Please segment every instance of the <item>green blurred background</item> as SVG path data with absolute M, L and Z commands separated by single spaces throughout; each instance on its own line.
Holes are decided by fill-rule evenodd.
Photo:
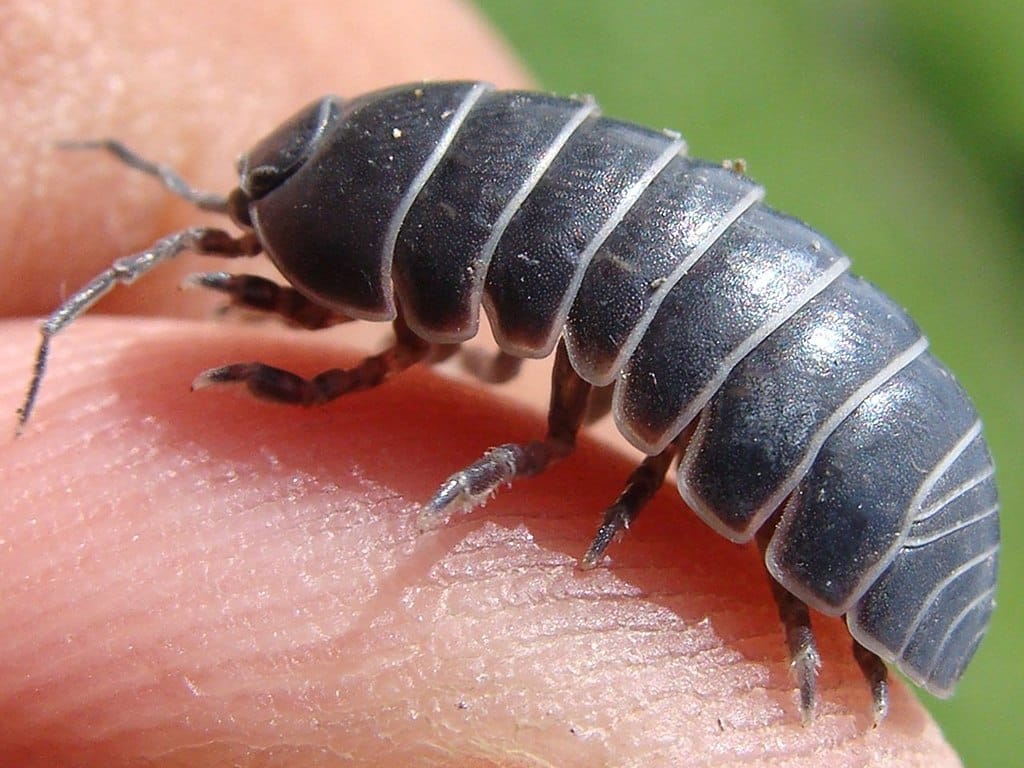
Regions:
M 1024 632 L 1024 613 L 1016 612 L 1024 588 L 1021 515 L 1024 487 L 1018 465 L 1024 430 L 1024 308 L 1024 158 L 1024 4 L 978 0 L 803 2 L 702 3 L 689 0 L 626 3 L 619 0 L 478 0 L 478 4 L 518 51 L 543 87 L 560 92 L 595 94 L 606 114 L 683 132 L 695 157 L 747 159 L 750 174 L 768 188 L 768 203 L 812 223 L 854 258 L 855 269 L 905 304 L 930 337 L 933 352 L 954 370 L 979 407 L 998 467 L 1004 543 L 996 617 L 991 630 L 953 699 L 944 702 L 921 695 L 968 766 L 1021 766 L 1023 655 L 1017 649 Z

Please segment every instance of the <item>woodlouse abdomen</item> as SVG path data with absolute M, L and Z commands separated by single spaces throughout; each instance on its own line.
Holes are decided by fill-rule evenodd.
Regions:
M 571 452 L 593 388 L 614 387 L 611 406 L 619 431 L 647 456 L 610 509 L 583 563 L 594 566 L 615 534 L 631 523 L 676 460 L 679 494 L 707 523 L 734 542 L 757 540 L 763 549 L 795 661 L 805 714 L 813 712 L 817 658 L 805 605 L 847 618 L 859 661 L 872 686 L 876 717 L 887 707 L 884 658 L 933 693 L 948 696 L 985 632 L 993 606 L 999 534 L 992 465 L 974 408 L 948 371 L 927 353 L 925 338 L 899 306 L 849 271 L 849 259 L 810 227 L 763 205 L 763 191 L 735 167 L 690 159 L 680 136 L 602 117 L 594 100 L 495 89 L 481 82 L 404 85 L 347 101 L 327 96 L 300 111 L 242 158 L 239 187 L 225 198 L 197 193 L 166 169 L 152 166 L 112 141 L 103 145 L 202 207 L 230 215 L 245 232 L 238 238 L 214 229 L 185 230 L 114 266 L 65 303 L 45 322 L 35 375 L 21 415 L 27 421 L 45 367 L 50 339 L 106 291 L 186 249 L 229 256 L 268 255 L 292 286 L 286 288 L 252 276 L 209 273 L 194 279 L 240 303 L 312 329 L 356 319 L 394 322 L 395 347 L 349 371 L 331 370 L 311 380 L 258 363 L 229 365 L 200 374 L 196 386 L 239 381 L 261 396 L 301 405 L 321 402 L 373 386 L 416 362 L 439 358 L 477 333 L 481 309 L 486 312 L 502 352 L 481 374 L 494 381 L 513 376 L 519 358 L 555 355 L 549 431 L 545 441 L 499 446 L 447 480 L 422 513 L 424 525 L 436 524 L 457 507 L 473 507 L 515 476 L 535 474 Z

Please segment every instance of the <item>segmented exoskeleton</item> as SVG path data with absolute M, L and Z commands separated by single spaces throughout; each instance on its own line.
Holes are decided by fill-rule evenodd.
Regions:
M 46 321 L 34 379 L 20 419 L 27 422 L 45 366 L 50 338 L 107 291 L 186 249 L 232 257 L 266 253 L 293 287 L 283 287 L 254 276 L 207 273 L 193 279 L 247 307 L 270 311 L 309 329 L 357 319 L 394 322 L 396 345 L 352 370 L 330 370 L 310 380 L 258 363 L 234 364 L 202 373 L 195 385 L 241 381 L 261 397 L 298 404 L 320 403 L 377 384 L 416 362 L 441 357 L 477 333 L 482 306 L 502 352 L 477 372 L 490 381 L 511 378 L 520 359 L 555 355 L 548 438 L 539 442 L 498 446 L 444 484 L 422 513 L 425 527 L 440 522 L 457 507 L 473 507 L 515 476 L 536 474 L 572 450 L 592 388 L 614 388 L 610 407 L 621 434 L 648 456 L 609 511 L 583 563 L 594 566 L 615 534 L 630 524 L 678 457 L 677 489 L 690 507 L 718 532 L 738 543 L 757 538 L 765 556 L 798 674 L 804 713 L 813 713 L 817 656 L 806 607 L 847 618 L 858 661 L 872 685 L 876 718 L 888 706 L 884 658 L 937 696 L 949 695 L 984 633 L 993 607 L 999 532 L 992 464 L 974 408 L 950 373 L 926 352 L 926 339 L 898 305 L 848 271 L 849 260 L 820 233 L 762 204 L 763 190 L 731 166 L 690 159 L 680 136 L 602 117 L 594 100 L 495 89 L 482 82 L 398 86 L 348 101 L 326 96 L 300 111 L 242 157 L 239 187 L 226 198 L 193 191 L 169 170 L 146 162 L 115 142 L 99 143 L 203 208 L 229 214 L 245 233 L 238 237 L 206 227 L 186 230 L 118 263 L 69 300 Z

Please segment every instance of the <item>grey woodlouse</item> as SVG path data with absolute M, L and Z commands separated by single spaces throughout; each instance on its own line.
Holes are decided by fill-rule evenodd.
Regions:
M 232 302 L 314 330 L 355 319 L 394 322 L 395 344 L 350 370 L 328 370 L 310 380 L 258 363 L 232 364 L 200 373 L 193 387 L 239 381 L 260 397 L 308 406 L 374 386 L 415 363 L 443 359 L 476 334 L 483 305 L 502 351 L 475 372 L 489 382 L 512 378 L 521 359 L 555 355 L 548 434 L 543 441 L 499 446 L 448 479 L 423 509 L 421 525 L 436 525 L 455 510 L 473 508 L 514 477 L 536 474 L 571 452 L 582 423 L 611 409 L 621 434 L 647 455 L 606 515 L 582 563 L 590 568 L 653 495 L 678 456 L 678 492 L 706 523 L 734 542 L 757 541 L 763 551 L 797 676 L 804 717 L 813 716 L 818 657 L 807 607 L 847 618 L 856 657 L 871 686 L 875 719 L 885 716 L 888 693 L 884 658 L 934 695 L 949 696 L 986 630 L 993 605 L 1000 533 L 993 468 L 975 409 L 949 372 L 926 352 L 926 340 L 900 307 L 848 271 L 849 260 L 822 235 L 762 204 L 763 190 L 731 166 L 689 159 L 681 137 L 600 116 L 594 100 L 495 89 L 484 82 L 403 85 L 345 101 L 330 96 L 307 105 L 239 160 L 240 186 L 225 197 L 193 190 L 171 170 L 146 161 L 115 141 L 83 142 L 78 147 L 105 148 L 203 209 L 229 215 L 244 232 L 237 237 L 211 227 L 182 230 L 115 264 L 66 301 L 44 323 L 33 379 L 19 416 L 19 432 L 30 417 L 45 369 L 51 338 L 119 282 L 127 283 L 184 250 L 241 258 L 266 253 L 292 286 L 285 287 L 256 276 L 204 272 L 191 282 L 225 293 Z

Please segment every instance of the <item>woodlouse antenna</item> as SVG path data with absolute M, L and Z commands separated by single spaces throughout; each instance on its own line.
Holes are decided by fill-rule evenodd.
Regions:
M 229 213 L 228 198 L 219 194 L 195 189 L 170 167 L 146 159 L 119 141 L 109 138 L 100 139 L 59 141 L 56 145 L 59 149 L 71 151 L 90 151 L 94 150 L 107 151 L 126 165 L 158 180 L 168 191 L 205 211 L 224 214 Z
M 260 253 L 260 243 L 251 233 L 236 237 L 222 230 L 210 228 L 191 228 L 177 232 L 159 240 L 148 249 L 118 260 L 71 296 L 43 321 L 40 330 L 42 338 L 36 355 L 32 378 L 23 404 L 17 411 L 16 435 L 20 435 L 31 416 L 45 372 L 52 338 L 91 307 L 118 284 L 129 284 L 162 263 L 185 251 L 226 256 L 248 256 Z

